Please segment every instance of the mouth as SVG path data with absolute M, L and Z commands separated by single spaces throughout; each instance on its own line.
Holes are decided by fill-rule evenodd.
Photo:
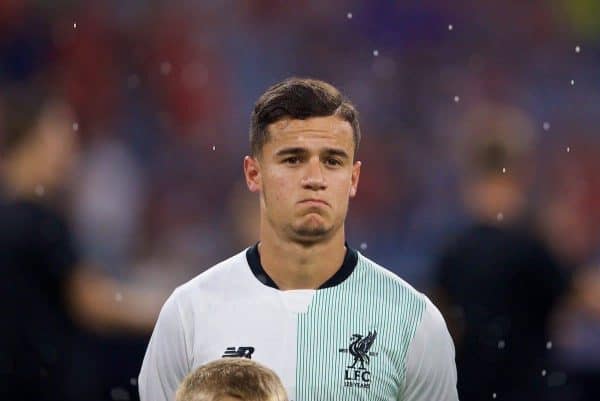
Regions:
M 326 201 L 318 199 L 305 199 L 297 203 L 308 205 L 320 205 L 329 206 L 329 205 Z

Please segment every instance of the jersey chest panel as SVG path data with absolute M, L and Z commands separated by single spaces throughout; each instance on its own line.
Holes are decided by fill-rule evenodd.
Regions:
M 297 387 L 297 401 L 338 400 L 398 400 L 403 380 L 403 370 L 405 350 L 401 340 L 407 328 L 402 322 L 388 315 L 389 307 L 361 307 L 361 303 L 342 302 L 334 297 L 317 297 L 307 313 L 299 316 L 298 324 Z

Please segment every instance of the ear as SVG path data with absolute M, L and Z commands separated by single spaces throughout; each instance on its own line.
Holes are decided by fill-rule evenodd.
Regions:
M 355 197 L 357 192 L 361 167 L 362 163 L 361 161 L 356 161 L 353 166 L 352 169 L 351 183 L 350 194 L 350 198 L 351 198 Z
M 245 156 L 243 162 L 243 166 L 245 178 L 248 189 L 252 192 L 259 192 L 261 188 L 261 181 L 260 166 L 257 158 L 250 156 Z

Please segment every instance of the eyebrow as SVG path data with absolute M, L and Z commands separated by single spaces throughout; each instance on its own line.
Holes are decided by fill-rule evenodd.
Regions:
M 275 156 L 279 157 L 289 155 L 297 155 L 309 153 L 306 149 L 301 147 L 292 147 L 290 148 L 284 148 L 276 152 Z M 337 156 L 345 159 L 349 159 L 349 155 L 343 150 L 334 148 L 327 148 L 322 152 L 328 155 Z

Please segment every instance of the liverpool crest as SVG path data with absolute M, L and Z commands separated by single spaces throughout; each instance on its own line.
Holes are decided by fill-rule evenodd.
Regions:
M 377 336 L 377 330 L 372 332 L 370 330 L 367 335 L 353 334 L 350 339 L 350 344 L 348 348 L 341 348 L 338 352 L 345 353 L 349 353 L 354 358 L 346 367 L 344 376 L 345 386 L 350 387 L 354 387 L 369 388 L 371 379 L 371 373 L 368 367 L 371 357 L 378 355 L 370 350 Z

